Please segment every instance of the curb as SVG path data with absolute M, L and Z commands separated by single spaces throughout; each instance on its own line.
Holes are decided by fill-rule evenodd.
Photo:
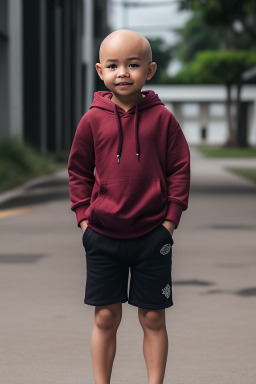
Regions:
M 65 169 L 53 173 L 40 176 L 32 179 L 19 186 L 9 190 L 0 193 L 0 204 L 2 204 L 9 200 L 22 194 L 29 187 L 34 186 L 39 183 L 40 183 L 54 179 L 68 179 L 68 173 L 66 169 Z

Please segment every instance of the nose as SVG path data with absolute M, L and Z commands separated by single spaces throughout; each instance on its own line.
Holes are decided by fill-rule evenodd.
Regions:
M 125 66 L 122 66 L 122 68 L 121 66 L 118 74 L 118 77 L 129 77 L 129 72 L 127 71 Z

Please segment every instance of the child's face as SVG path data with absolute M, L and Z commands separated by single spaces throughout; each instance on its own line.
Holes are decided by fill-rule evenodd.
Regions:
M 149 57 L 142 42 L 135 40 L 132 38 L 124 38 L 120 39 L 111 40 L 102 47 L 101 52 L 100 63 L 96 63 L 96 69 L 100 77 L 104 82 L 107 88 L 112 91 L 116 98 L 120 98 L 125 99 L 125 97 L 129 98 L 136 95 L 141 92 L 141 90 L 146 81 L 152 78 L 156 70 L 156 63 L 152 62 L 150 63 Z M 120 83 L 125 83 L 125 85 L 120 85 Z

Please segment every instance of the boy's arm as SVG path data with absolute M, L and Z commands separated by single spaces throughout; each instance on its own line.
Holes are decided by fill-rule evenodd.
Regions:
M 182 211 L 186 210 L 188 206 L 188 202 L 190 186 L 190 153 L 188 144 L 179 124 L 173 115 L 169 128 L 167 155 L 167 174 L 166 178 L 167 182 L 168 198 L 168 210 L 165 219 L 175 223 L 175 228 L 178 227 Z
M 73 141 L 68 161 L 69 185 L 69 191 L 71 203 L 71 210 L 76 213 L 77 225 L 79 228 L 81 221 L 86 220 L 85 210 L 89 207 L 92 190 L 95 180 L 94 172 L 95 162 L 93 139 L 90 126 L 85 117 L 83 117 L 79 122 Z

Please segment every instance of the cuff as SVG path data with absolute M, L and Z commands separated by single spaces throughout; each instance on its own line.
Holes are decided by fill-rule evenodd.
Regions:
M 85 213 L 90 204 L 85 204 L 87 205 L 82 205 L 77 207 L 75 210 L 75 212 L 77 220 L 77 226 L 80 227 L 80 222 L 83 220 L 87 219 L 86 215 Z
M 170 220 L 174 222 L 176 224 L 176 228 L 175 229 L 178 227 L 181 216 L 183 209 L 184 208 L 180 205 L 173 202 L 169 202 L 168 207 L 167 213 L 165 218 L 166 220 Z

